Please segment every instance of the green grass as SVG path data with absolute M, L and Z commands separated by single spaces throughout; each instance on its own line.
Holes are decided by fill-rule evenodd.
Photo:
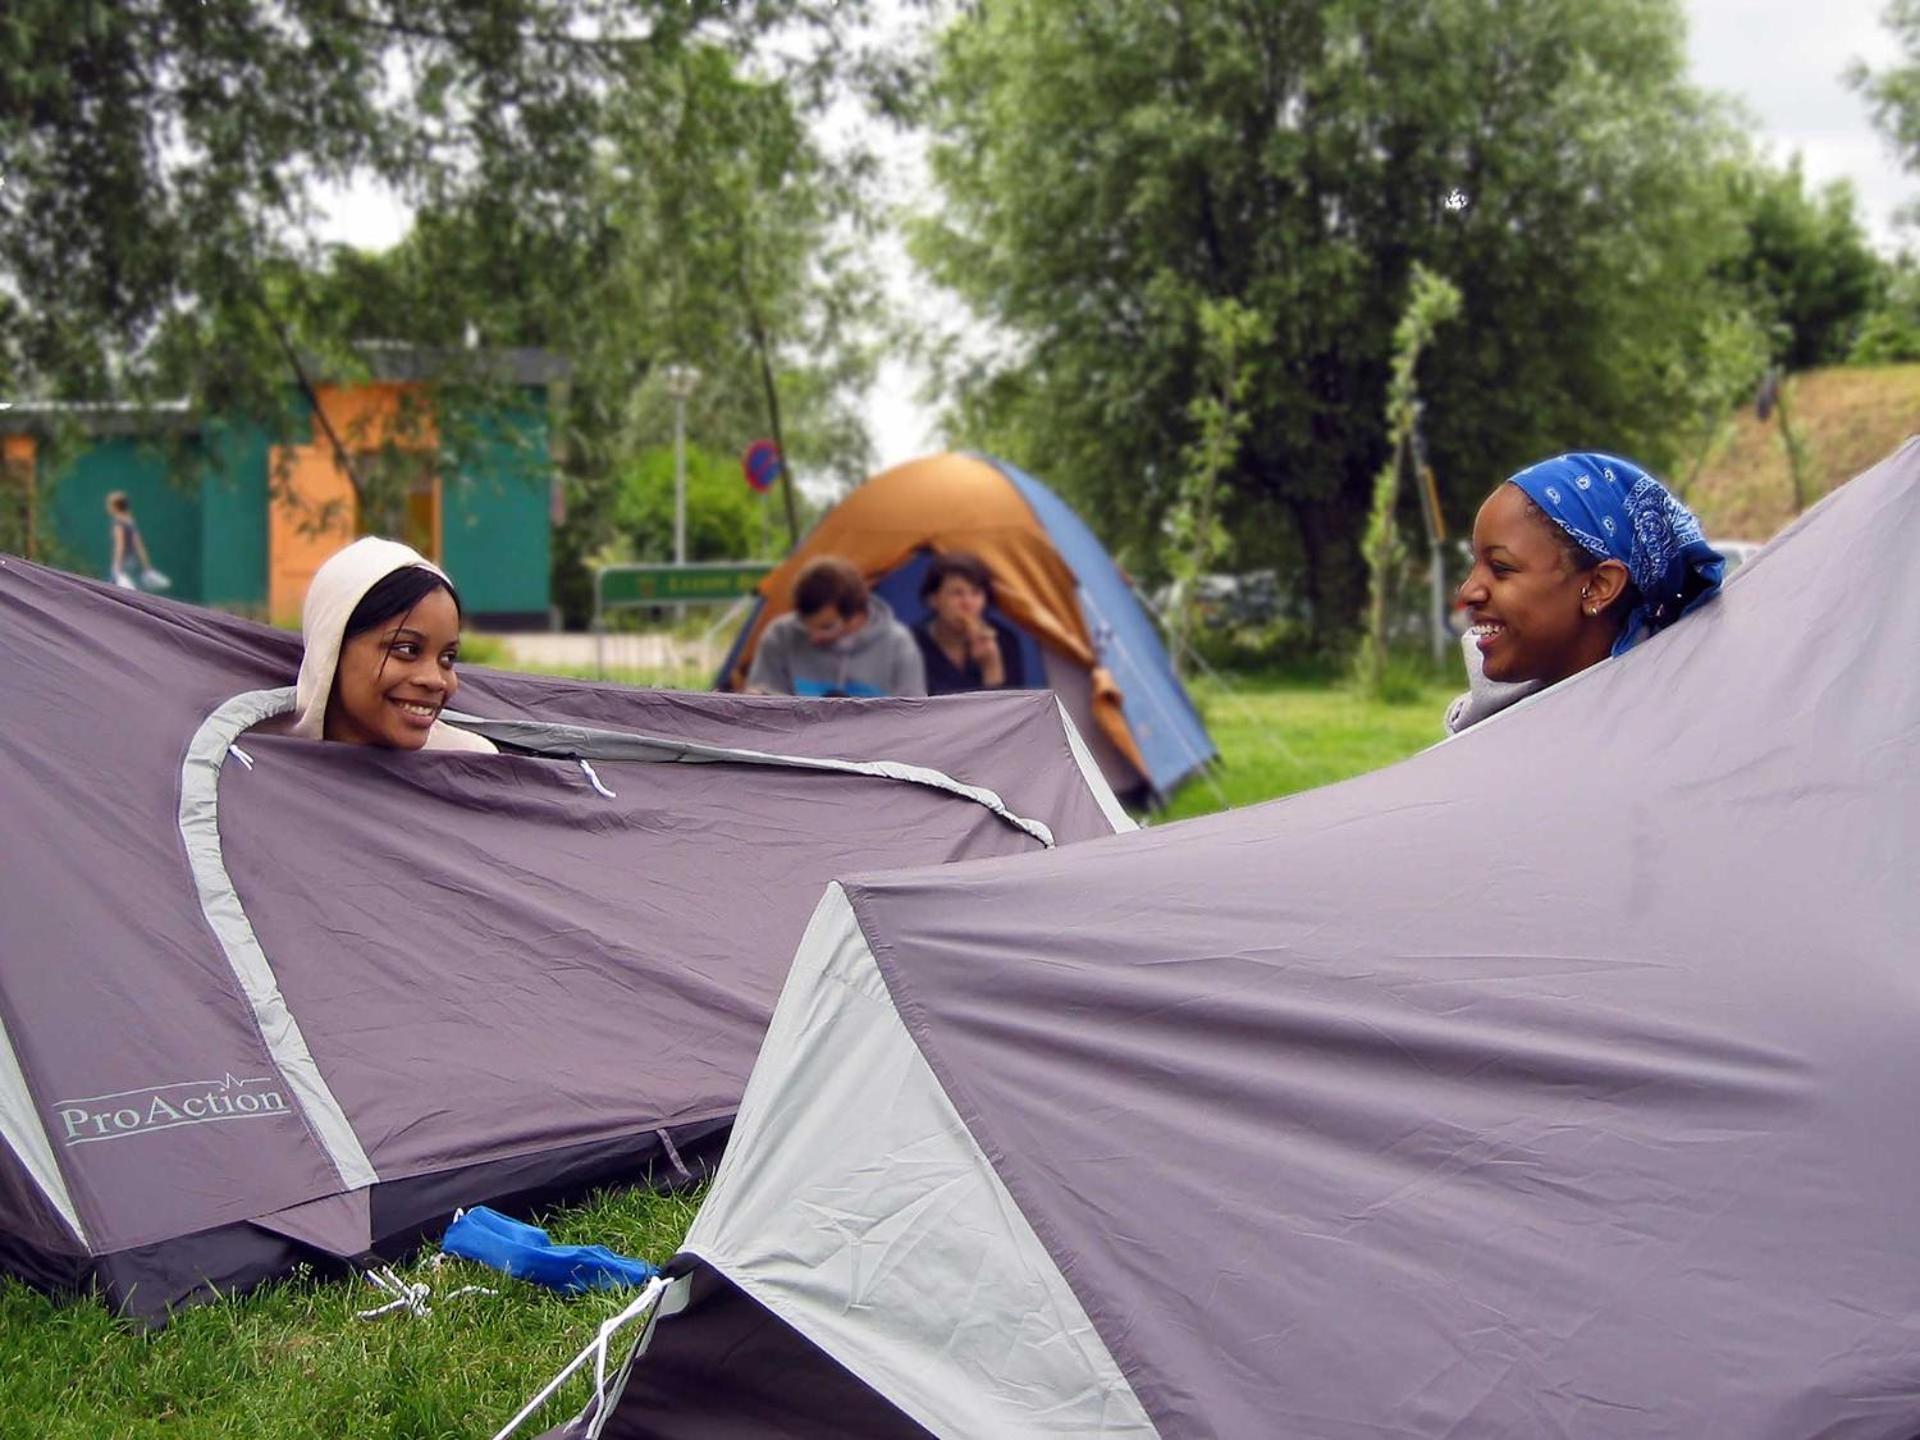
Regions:
M 353 1317 L 387 1298 L 362 1282 L 302 1275 L 239 1299 L 193 1308 L 152 1334 L 111 1319 L 96 1300 L 52 1302 L 12 1282 L 0 1282 L 0 1437 L 32 1436 L 39 1440 L 175 1440 L 299 1440 L 337 1436 L 368 1440 L 463 1440 L 490 1435 L 591 1339 L 599 1323 L 626 1303 L 620 1294 L 563 1299 L 459 1261 L 434 1268 L 426 1255 L 395 1269 L 445 1295 L 465 1284 L 486 1284 L 500 1293 L 444 1300 L 424 1319 L 396 1313 L 365 1321 Z M 1442 707 L 1458 687 L 1433 681 L 1403 683 L 1401 704 L 1370 701 L 1321 679 L 1263 677 L 1197 682 L 1193 692 L 1225 757 L 1212 780 L 1191 783 L 1157 822 L 1263 800 L 1348 777 L 1402 758 L 1439 739 Z M 699 1197 L 612 1191 L 541 1217 L 561 1242 L 596 1243 L 659 1261 L 673 1253 L 692 1218 Z M 591 1384 L 578 1377 L 521 1432 L 535 1435 L 579 1410 Z M 663 676 L 619 677 L 656 685 Z
M 1321 786 L 1390 764 L 1442 739 L 1446 703 L 1464 687 L 1464 682 L 1406 681 L 1395 688 L 1405 699 L 1390 704 L 1367 699 L 1345 686 L 1313 679 L 1204 677 L 1189 686 L 1223 758 L 1210 775 L 1194 778 L 1154 820 L 1154 824 L 1258 802 Z
M 191 1308 L 153 1334 L 113 1320 L 96 1300 L 53 1302 L 14 1283 L 0 1284 L 0 1436 L 53 1440 L 236 1439 L 289 1440 L 336 1436 L 367 1440 L 466 1440 L 492 1435 L 631 1298 L 630 1293 L 562 1298 L 470 1263 L 450 1260 L 436 1269 L 426 1254 L 394 1269 L 404 1280 L 425 1282 L 440 1296 L 474 1283 L 499 1291 L 444 1299 L 425 1318 L 398 1312 L 363 1321 L 354 1315 L 388 1299 L 366 1283 L 301 1275 L 238 1299 Z M 620 1252 L 664 1258 L 673 1252 L 695 1213 L 694 1197 L 608 1191 L 544 1218 L 562 1243 L 602 1243 Z M 531 1420 L 523 1433 L 533 1435 L 569 1417 L 585 1402 L 590 1381 L 573 1384 Z

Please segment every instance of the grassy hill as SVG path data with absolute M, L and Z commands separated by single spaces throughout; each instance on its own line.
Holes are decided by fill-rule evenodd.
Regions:
M 1810 444 L 1815 481 L 1811 498 L 1817 498 L 1870 467 L 1920 430 L 1920 364 L 1877 367 L 1837 367 L 1807 372 L 1792 378 L 1786 392 L 1796 428 Z M 1711 538 L 1767 540 L 1794 516 L 1792 484 L 1776 416 L 1762 424 L 1749 404 L 1736 416 L 1731 434 L 1691 488 L 1687 497 Z

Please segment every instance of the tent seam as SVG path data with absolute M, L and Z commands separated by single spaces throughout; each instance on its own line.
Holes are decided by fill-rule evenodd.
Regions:
M 970 785 L 932 767 L 891 760 L 855 760 L 800 756 L 627 732 L 535 721 L 495 721 L 448 710 L 443 717 L 460 728 L 548 754 L 564 754 L 568 757 L 648 763 L 729 763 L 851 774 L 915 784 L 974 802 L 1051 850 L 1057 844 L 1051 828 L 1045 822 L 1018 814 L 991 788 Z M 666 757 L 618 752 L 652 747 L 673 753 Z

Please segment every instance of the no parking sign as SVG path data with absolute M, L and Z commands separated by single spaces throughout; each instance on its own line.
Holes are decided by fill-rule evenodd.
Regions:
M 781 474 L 782 464 L 778 449 L 770 439 L 753 442 L 743 453 L 742 466 L 747 483 L 756 491 L 763 494 L 770 490 Z

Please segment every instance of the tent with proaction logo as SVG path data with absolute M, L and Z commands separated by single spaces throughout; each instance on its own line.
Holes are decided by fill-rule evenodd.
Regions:
M 510 753 L 389 752 L 246 731 L 291 705 L 297 637 L 0 557 L 0 806 L 8 836 L 0 878 L 0 1268 L 55 1290 L 100 1282 L 113 1304 L 149 1316 L 208 1284 L 227 1290 L 309 1259 L 401 1245 L 460 1206 L 552 1195 L 611 1179 L 698 1173 L 724 1137 L 805 919 L 831 875 L 893 863 L 1033 853 L 1129 824 L 1052 696 L 1034 693 L 921 701 L 813 701 L 646 692 L 558 679 L 463 671 L 459 723 L 492 736 Z
M 720 1171 L 662 1291 L 646 1350 L 569 1431 L 605 1437 L 1248 1437 L 1654 1440 L 1908 1440 L 1920 1431 L 1920 884 L 1920 441 L 1831 496 L 1731 578 L 1720 598 L 1656 637 L 1395 767 L 1284 801 L 1028 858 L 847 878 L 829 890 L 800 945 Z
M 1164 798 L 1217 753 L 1148 616 L 1128 581 L 1081 518 L 1046 486 L 1011 463 L 975 454 L 944 454 L 908 462 L 872 477 L 841 501 L 759 587 L 760 597 L 720 671 L 722 688 L 741 688 L 764 627 L 791 609 L 798 574 L 811 559 L 835 555 L 857 566 L 901 621 L 912 625 L 926 613 L 918 589 L 935 553 L 974 552 L 994 574 L 994 619 L 1007 625 L 1019 641 L 1028 683 L 1057 691 L 1115 791 L 1141 801 Z

